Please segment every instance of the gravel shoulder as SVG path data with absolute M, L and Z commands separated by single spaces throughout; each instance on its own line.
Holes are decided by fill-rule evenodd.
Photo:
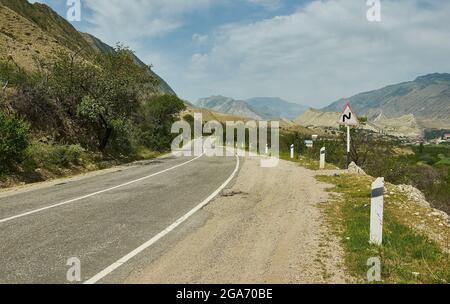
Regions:
M 345 283 L 351 281 L 343 269 L 343 253 L 338 240 L 328 229 L 319 207 L 320 202 L 327 201 L 328 195 L 326 191 L 327 185 L 319 182 L 314 178 L 315 172 L 301 167 L 294 163 L 283 161 L 275 168 L 260 168 L 258 158 L 246 158 L 233 186 L 226 190 L 202 211 L 208 213 L 208 218 L 201 227 L 197 228 L 169 247 L 159 258 L 129 274 L 125 283 Z

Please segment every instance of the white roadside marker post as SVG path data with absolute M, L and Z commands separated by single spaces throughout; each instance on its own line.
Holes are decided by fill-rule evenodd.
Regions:
M 326 149 L 324 146 L 322 149 L 321 147 L 320 154 L 320 169 L 325 169 L 326 153 Z
M 383 219 L 384 197 L 384 178 L 378 178 L 372 185 L 371 205 L 370 228 L 370 243 L 376 245 L 382 245 L 382 235 Z
M 269 153 L 269 148 L 267 143 L 265 149 L 265 154 L 268 155 Z
M 294 160 L 294 144 L 292 144 L 291 147 L 291 152 L 290 150 L 291 154 L 290 156 L 292 160 L 293 158 Z

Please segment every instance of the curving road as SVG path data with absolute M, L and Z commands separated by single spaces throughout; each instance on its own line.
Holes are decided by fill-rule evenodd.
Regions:
M 111 277 L 117 269 L 124 268 L 137 256 L 145 254 L 144 250 L 168 236 L 183 221 L 189 222 L 190 216 L 213 198 L 221 188 L 229 184 L 239 167 L 239 159 L 232 157 L 182 157 L 178 158 L 166 156 L 149 162 L 144 162 L 96 174 L 71 179 L 58 183 L 6 192 L 0 194 L 0 283 L 67 283 L 66 274 L 70 267 L 66 265 L 68 259 L 75 257 L 80 260 L 82 281 L 86 283 L 111 282 Z

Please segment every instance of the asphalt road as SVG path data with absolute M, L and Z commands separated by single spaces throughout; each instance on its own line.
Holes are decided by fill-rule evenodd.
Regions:
M 70 267 L 66 265 L 68 260 L 74 257 L 80 259 L 82 281 L 84 282 L 99 274 L 117 261 L 153 238 L 208 198 L 228 181 L 237 168 L 237 159 L 232 157 L 209 157 L 203 156 L 199 158 L 189 157 L 166 157 L 103 173 L 45 186 L 4 193 L 0 194 L 0 283 L 67 283 L 66 275 Z M 115 272 L 111 271 L 97 282 L 105 280 Z

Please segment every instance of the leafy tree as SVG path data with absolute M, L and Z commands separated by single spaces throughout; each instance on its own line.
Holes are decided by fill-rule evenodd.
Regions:
M 174 137 L 171 131 L 172 124 L 177 120 L 178 114 L 186 108 L 184 102 L 177 97 L 178 96 L 165 94 L 153 97 L 143 106 L 143 117 L 141 141 L 147 147 L 160 151 L 164 150 L 170 147 L 170 145 Z
M 88 88 L 82 87 L 86 92 L 78 106 L 78 114 L 97 126 L 99 126 L 101 130 L 99 138 L 99 147 L 100 151 L 104 151 L 108 144 L 115 129 L 115 125 L 123 125 L 133 118 L 143 100 L 154 93 L 158 80 L 148 72 L 148 67 L 138 65 L 134 60 L 131 51 L 118 45 L 114 52 L 108 53 L 102 53 L 96 56 L 94 63 L 95 64 L 93 81 Z
M 82 58 L 79 53 L 70 54 L 66 52 L 59 52 L 57 56 L 56 60 L 48 65 L 47 74 L 45 78 L 47 79 L 48 93 L 58 104 L 62 105 L 67 113 L 71 116 L 76 116 L 77 112 L 77 107 L 83 97 L 89 94 L 95 87 L 100 69 Z

